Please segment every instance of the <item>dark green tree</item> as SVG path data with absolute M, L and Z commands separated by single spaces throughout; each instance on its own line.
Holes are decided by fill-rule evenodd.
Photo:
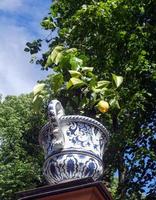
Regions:
M 22 190 L 32 188 L 42 184 L 42 171 L 43 157 L 41 149 L 39 147 L 38 138 L 38 134 L 40 129 L 44 122 L 42 114 L 35 115 L 32 110 L 32 95 L 22 95 L 18 97 L 10 96 L 6 97 L 4 101 L 0 102 L 0 200 L 10 200 L 15 199 L 15 193 Z
M 31 43 L 27 43 L 26 51 L 35 54 L 41 50 L 41 46 L 44 41 L 48 46 L 48 51 L 43 53 L 41 59 L 37 59 L 36 63 L 41 65 L 43 70 L 52 69 L 53 71 L 44 82 L 36 87 L 34 93 L 35 94 L 34 103 L 36 111 L 41 105 L 43 99 L 47 101 L 51 98 L 58 98 L 64 105 L 69 113 L 88 115 L 99 120 L 107 126 L 111 134 L 110 144 L 105 159 L 105 173 L 103 178 L 110 188 L 114 178 L 114 174 L 118 174 L 118 178 L 116 192 L 113 191 L 116 199 L 124 200 L 127 199 L 143 199 L 144 193 L 156 197 L 156 153 L 155 149 L 156 139 L 156 116 L 155 112 L 156 106 L 156 41 L 155 37 L 156 33 L 156 2 L 152 0 L 80 0 L 76 2 L 73 0 L 54 0 L 51 6 L 50 13 L 43 20 L 41 24 L 44 29 L 50 31 L 48 37 L 44 40 L 37 40 Z M 111 104 L 108 113 L 101 113 L 96 109 L 96 105 L 101 99 Z M 122 76 L 124 81 L 122 82 Z

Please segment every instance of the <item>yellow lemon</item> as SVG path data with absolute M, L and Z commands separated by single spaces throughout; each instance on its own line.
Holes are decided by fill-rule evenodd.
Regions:
M 99 103 L 97 105 L 98 110 L 103 113 L 107 112 L 109 108 L 109 106 L 108 102 L 107 102 L 103 100 L 99 101 Z

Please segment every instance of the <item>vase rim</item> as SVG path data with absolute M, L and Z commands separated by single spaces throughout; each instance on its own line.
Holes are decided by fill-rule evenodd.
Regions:
M 65 115 L 59 118 L 60 123 L 68 121 L 79 122 L 87 122 L 85 123 L 93 125 L 95 126 L 102 131 L 103 134 L 105 135 L 107 143 L 106 141 L 107 144 L 109 140 L 109 136 L 110 136 L 108 131 L 101 123 L 94 119 L 86 116 L 80 115 Z M 45 124 L 42 128 L 39 134 L 39 142 L 41 146 L 41 144 L 42 138 L 47 129 L 49 129 L 50 125 L 49 121 L 48 123 Z

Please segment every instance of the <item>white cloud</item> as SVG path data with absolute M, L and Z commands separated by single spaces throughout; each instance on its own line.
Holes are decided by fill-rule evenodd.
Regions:
M 14 11 L 18 9 L 22 6 L 23 0 L 0 0 L 0 10 L 9 11 Z
M 39 25 L 40 21 L 47 13 L 51 3 L 51 0 L 0 0 L 0 11 L 2 10 L 4 12 L 0 12 L 0 92 L 3 96 L 10 95 L 18 95 L 22 93 L 27 93 L 31 92 L 33 88 L 37 81 L 43 79 L 48 73 L 41 71 L 39 66 L 36 66 L 29 63 L 30 58 L 29 54 L 24 52 L 26 42 L 31 41 L 39 37 L 43 38 L 47 33 L 44 32 Z
M 43 78 L 44 73 L 39 70 L 39 67 L 34 66 L 30 64 L 29 65 L 30 56 L 27 55 L 24 51 L 25 44 L 26 42 L 31 40 L 32 36 L 24 27 L 21 27 L 16 25 L 11 22 L 8 23 L 5 19 L 1 19 L 0 22 L 0 76 L 0 93 L 4 95 L 17 95 L 23 93 L 31 92 L 34 85 L 35 85 L 36 81 L 42 78 Z

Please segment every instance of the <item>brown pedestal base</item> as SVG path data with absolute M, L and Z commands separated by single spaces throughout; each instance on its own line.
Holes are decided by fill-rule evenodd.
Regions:
M 47 186 L 38 188 L 36 189 L 18 193 L 18 200 L 112 200 L 112 198 L 110 194 L 105 187 L 102 182 L 96 181 L 98 182 L 94 182 L 91 178 L 87 178 L 87 179 L 78 180 L 51 186 Z

